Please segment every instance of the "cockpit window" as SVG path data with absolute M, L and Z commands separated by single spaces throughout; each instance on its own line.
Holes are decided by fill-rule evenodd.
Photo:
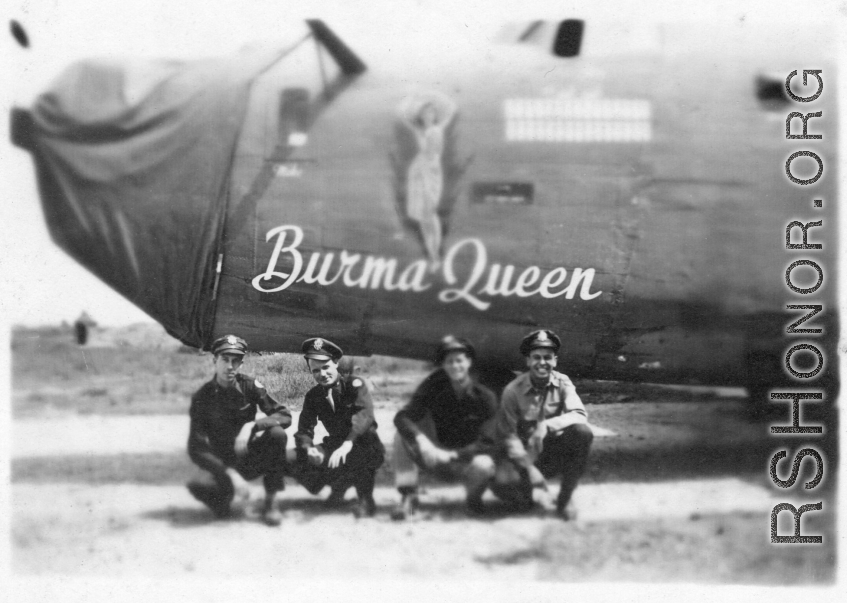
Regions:
M 556 56 L 568 58 L 578 56 L 580 51 L 584 29 L 584 21 L 575 19 L 570 19 L 560 22 L 554 41 L 553 52 Z
M 541 20 L 510 21 L 502 24 L 491 40 L 498 44 L 509 45 L 518 45 L 528 48 L 533 47 L 550 56 L 564 58 L 612 56 L 655 55 L 661 52 L 664 34 L 660 23 L 652 22 L 631 22 L 626 20 L 591 17 L 589 26 L 589 19 L 569 18 L 557 21 Z
M 789 102 L 789 99 L 785 90 L 784 81 L 781 75 L 765 74 L 759 74 L 755 80 L 755 86 L 756 96 L 765 110 L 776 111 L 782 111 Z

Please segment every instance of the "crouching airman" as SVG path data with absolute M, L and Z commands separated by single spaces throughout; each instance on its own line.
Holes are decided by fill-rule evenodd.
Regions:
M 378 436 L 370 387 L 366 379 L 353 375 L 342 377 L 339 372 L 339 362 L 343 354 L 340 347 L 323 338 L 310 338 L 303 342 L 302 349 L 309 370 L 317 384 L 306 394 L 295 437 L 297 459 L 293 474 L 312 494 L 316 494 L 326 485 L 331 485 L 332 492 L 327 502 L 331 507 L 343 504 L 345 492 L 352 486 L 356 489 L 359 501 L 353 513 L 358 517 L 369 517 L 375 514 L 376 507 L 373 495 L 376 471 L 383 464 L 385 449 Z M 314 430 L 319 420 L 328 434 L 319 445 L 314 443 Z
M 215 375 L 192 396 L 190 410 L 190 430 L 188 442 L 188 453 L 192 461 L 212 475 L 213 483 L 193 481 L 186 485 L 192 495 L 211 509 L 216 516 L 221 518 L 230 516 L 235 497 L 244 502 L 249 496 L 247 481 L 262 476 L 266 494 L 262 516 L 265 523 L 272 526 L 279 525 L 282 517 L 275 500 L 277 492 L 284 489 L 284 475 L 286 471 L 286 428 L 291 425 L 292 417 L 287 408 L 275 400 L 258 380 L 239 372 L 248 349 L 246 340 L 233 335 L 228 335 L 213 342 L 212 349 Z M 267 415 L 255 421 L 257 409 Z
M 468 512 L 475 515 L 484 512 L 482 496 L 495 474 L 493 430 L 497 407 L 496 395 L 475 380 L 470 373 L 475 357 L 474 346 L 467 340 L 447 335 L 436 350 L 435 361 L 438 368 L 421 383 L 406 406 L 397 413 L 394 420 L 397 430 L 393 447 L 393 459 L 396 486 L 401 495 L 401 502 L 391 514 L 393 519 L 401 520 L 413 515 L 418 504 L 419 468 L 447 481 L 463 480 L 466 488 L 466 500 Z
M 528 371 L 520 375 L 507 385 L 503 392 L 497 420 L 498 438 L 503 442 L 508 463 L 499 463 L 493 490 L 498 496 L 526 508 L 531 507 L 533 487 L 548 492 L 546 478 L 557 476 L 561 478 L 561 486 L 556 501 L 556 513 L 565 520 L 574 519 L 577 511 L 570 499 L 586 466 L 593 433 L 588 425 L 585 408 L 569 376 L 555 370 L 561 342 L 558 336 L 550 330 L 539 330 L 531 333 L 522 340 L 520 351 L 525 358 Z

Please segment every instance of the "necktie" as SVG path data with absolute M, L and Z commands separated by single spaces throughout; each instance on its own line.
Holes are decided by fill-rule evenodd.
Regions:
M 333 410 L 334 413 L 335 410 L 335 406 L 333 396 L 332 394 L 334 389 L 330 388 L 327 391 L 327 399 L 329 402 Z

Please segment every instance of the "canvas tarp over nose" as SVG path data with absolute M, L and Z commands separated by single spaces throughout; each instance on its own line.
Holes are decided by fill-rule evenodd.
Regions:
M 75 259 L 163 325 L 171 335 L 190 345 L 202 347 L 210 335 L 214 316 L 213 288 L 235 146 L 243 122 L 252 80 L 289 51 L 249 51 L 224 59 L 190 61 L 90 60 L 73 64 L 37 99 L 32 109 L 34 154 L 43 209 L 53 240 Z

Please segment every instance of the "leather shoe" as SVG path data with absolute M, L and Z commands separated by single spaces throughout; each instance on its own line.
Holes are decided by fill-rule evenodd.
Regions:
M 265 524 L 272 527 L 279 526 L 282 522 L 282 513 L 275 505 L 271 505 L 265 508 L 262 515 L 262 519 Z
M 327 498 L 324 503 L 326 507 L 331 508 L 337 508 L 345 506 L 345 497 L 346 491 L 339 489 L 332 489 L 330 494 Z
M 575 521 L 578 516 L 578 511 L 576 507 L 572 501 L 568 501 L 567 503 L 563 504 L 561 502 L 557 504 L 556 510 L 556 514 L 565 521 Z
M 368 517 L 373 517 L 376 512 L 376 507 L 375 502 L 372 497 L 369 497 L 364 499 L 360 499 L 353 511 L 354 516 L 358 519 Z
M 482 501 L 482 497 L 468 497 L 466 500 L 466 508 L 469 515 L 474 516 L 479 516 L 485 514 L 485 507 Z
M 230 504 L 232 500 L 232 496 L 226 497 L 222 495 L 216 486 L 193 482 L 187 483 L 187 488 L 194 498 L 201 502 L 209 508 L 217 518 L 221 519 L 231 517 L 231 512 Z
M 417 510 L 419 501 L 418 500 L 417 494 L 403 494 L 401 501 L 391 512 L 390 516 L 392 520 L 398 521 L 402 521 L 413 516 Z

